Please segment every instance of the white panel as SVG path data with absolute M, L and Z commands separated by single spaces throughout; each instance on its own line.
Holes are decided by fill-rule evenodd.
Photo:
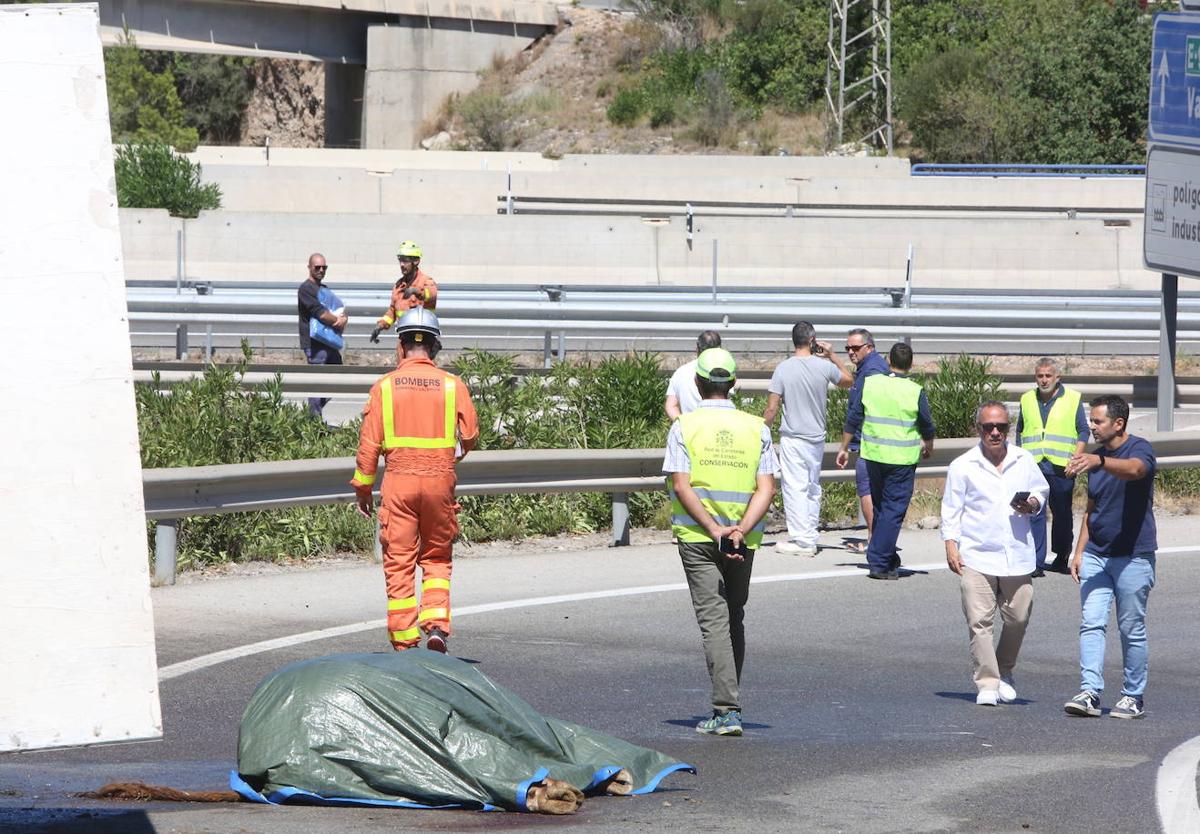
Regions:
M 0 218 L 0 299 L 4 349 L 0 353 L 0 420 L 4 441 L 0 479 L 0 751 L 154 738 L 162 734 L 122 257 L 97 5 L 66 5 L 0 6 L 0 110 L 4 115 Z M 57 338 L 66 330 L 76 338 Z

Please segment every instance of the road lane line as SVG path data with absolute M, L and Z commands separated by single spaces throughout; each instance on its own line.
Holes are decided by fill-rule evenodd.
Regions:
M 1159 819 L 1164 834 L 1192 834 L 1200 830 L 1200 805 L 1197 801 L 1197 789 L 1196 785 L 1197 767 L 1200 762 L 1200 736 L 1196 736 L 1173 749 L 1164 759 L 1158 771 L 1156 781 L 1156 801 Z
M 159 681 L 166 681 L 225 662 L 296 645 L 385 627 L 385 620 L 381 618 L 351 624 L 301 633 L 239 646 L 200 656 L 159 668 Z M 521 599 L 459 607 L 452 609 L 454 618 L 498 611 L 545 606 L 554 604 L 679 591 L 688 589 L 685 582 L 632 587 Z M 789 581 L 802 581 L 865 576 L 861 568 L 843 568 L 794 574 L 784 574 L 753 577 L 750 583 L 755 584 Z M 946 563 L 943 561 L 920 565 L 904 565 L 905 569 L 924 572 L 947 569 Z M 1200 546 L 1181 546 L 1157 550 L 1158 554 L 1200 552 Z

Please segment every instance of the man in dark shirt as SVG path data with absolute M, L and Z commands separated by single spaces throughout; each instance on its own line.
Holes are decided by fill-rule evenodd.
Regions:
M 878 373 L 887 374 L 891 372 L 883 355 L 876 352 L 874 339 L 870 331 L 864 328 L 855 328 L 848 332 L 845 349 L 851 361 L 856 367 L 856 373 L 849 393 L 848 410 L 860 406 L 863 384 L 868 377 Z M 874 507 L 871 494 L 866 462 L 860 455 L 856 462 L 855 477 L 856 489 L 863 518 L 867 526 L 868 540 L 874 525 Z M 854 540 L 847 543 L 847 548 L 853 552 L 865 553 L 869 543 Z M 860 450 L 861 432 L 855 432 L 847 450 L 856 453 Z
M 310 335 L 310 322 L 315 317 L 340 334 L 344 329 L 348 320 L 344 314 L 334 312 L 326 308 L 318 298 L 327 270 L 327 261 L 321 253 L 313 253 L 308 260 L 308 277 L 298 288 L 298 325 L 301 348 L 309 365 L 343 365 L 339 349 Z M 308 399 L 309 408 L 314 417 L 321 418 L 323 409 L 330 398 L 313 398 Z
M 1110 712 L 1111 717 L 1136 719 L 1144 716 L 1143 694 L 1147 683 L 1148 652 L 1145 619 L 1149 593 L 1155 582 L 1156 527 L 1153 512 L 1153 483 L 1157 462 L 1150 442 L 1125 432 L 1130 408 L 1120 396 L 1102 396 L 1091 401 L 1090 423 L 1094 439 L 1101 445 L 1094 453 L 1074 453 L 1065 468 L 1068 476 L 1088 471 L 1088 504 L 1070 567 L 1071 574 L 1081 585 L 1081 612 L 1080 646 L 1081 692 L 1063 706 L 1069 714 L 1094 717 L 1100 716 L 1099 697 L 1103 689 L 1103 667 L 1107 624 L 1111 605 L 1115 598 L 1122 649 L 1124 672 L 1122 695 Z
M 891 374 L 874 374 L 864 382 L 860 402 L 850 404 L 836 461 L 838 468 L 845 468 L 849 458 L 849 446 L 856 435 L 860 437 L 860 456 L 866 460 L 871 493 L 876 516 L 866 554 L 871 579 L 895 580 L 899 578 L 900 559 L 896 550 L 897 539 L 913 493 L 917 462 L 932 454 L 935 428 L 925 390 L 908 376 L 914 359 L 910 345 L 898 341 L 889 351 L 888 362 Z

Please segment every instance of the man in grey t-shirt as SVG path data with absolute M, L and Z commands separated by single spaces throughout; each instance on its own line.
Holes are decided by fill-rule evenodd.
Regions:
M 777 552 L 815 556 L 817 552 L 817 529 L 821 499 L 820 475 L 826 432 L 826 409 L 829 384 L 849 389 L 854 379 L 835 361 L 830 343 L 816 341 L 813 324 L 801 320 L 793 328 L 794 355 L 776 367 L 768 387 L 768 403 L 764 412 L 764 423 L 769 426 L 773 424 L 782 403 L 784 412 L 779 448 L 783 499 L 789 539 L 776 545 Z

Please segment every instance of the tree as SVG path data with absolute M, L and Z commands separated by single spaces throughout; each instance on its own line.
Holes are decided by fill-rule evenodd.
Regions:
M 202 142 L 218 144 L 236 143 L 240 136 L 243 113 L 255 87 L 253 71 L 256 61 L 251 58 L 172 52 L 143 52 L 141 56 L 143 64 L 156 73 L 170 73 L 174 80 L 176 91 L 183 107 L 187 125 L 196 129 Z
M 172 216 L 196 217 L 200 211 L 221 208 L 221 192 L 217 184 L 201 184 L 201 166 L 174 152 L 167 145 L 160 143 L 129 144 L 118 147 L 115 158 L 115 171 L 119 206 L 129 208 L 166 208 Z
M 177 93 L 175 79 L 169 68 L 154 73 L 145 64 L 133 38 L 127 32 L 118 45 L 105 50 L 105 59 L 111 130 L 114 143 L 163 143 L 185 152 L 194 150 L 200 140 L 196 128 L 187 125 L 184 108 Z

